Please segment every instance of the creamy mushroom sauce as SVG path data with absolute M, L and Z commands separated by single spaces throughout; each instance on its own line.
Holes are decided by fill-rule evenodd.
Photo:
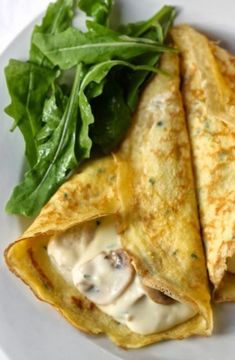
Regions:
M 233 256 L 227 259 L 227 271 L 231 273 L 235 274 L 235 253 Z
M 139 334 L 145 335 L 166 330 L 191 318 L 197 313 L 188 305 L 177 302 L 165 305 L 154 302 L 148 295 L 141 285 L 140 279 L 125 254 L 125 251 L 121 247 L 120 237 L 117 233 L 115 227 L 115 217 L 109 216 L 96 221 L 92 221 L 70 230 L 60 236 L 51 239 L 48 245 L 48 254 L 52 262 L 64 278 L 78 288 L 78 290 L 94 303 L 105 313 L 109 315 L 117 321 L 128 326 L 129 329 Z

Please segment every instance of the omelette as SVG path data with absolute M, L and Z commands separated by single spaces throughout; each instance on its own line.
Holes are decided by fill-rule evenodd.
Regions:
M 72 325 L 89 334 L 105 334 L 118 345 L 125 348 L 137 348 L 166 339 L 180 339 L 193 335 L 211 335 L 213 324 L 205 261 L 200 235 L 189 142 L 180 90 L 179 59 L 178 54 L 163 54 L 160 67 L 169 74 L 153 76 L 142 93 L 131 127 L 118 151 L 112 155 L 87 162 L 81 169 L 56 192 L 27 231 L 15 242 L 6 249 L 5 256 L 9 268 L 29 286 L 38 298 L 49 303 L 58 310 Z
M 194 169 L 202 230 L 207 258 L 207 265 L 210 279 L 214 287 L 214 299 L 218 302 L 235 300 L 235 91 L 235 57 L 230 54 L 215 43 L 209 41 L 206 37 L 187 25 L 182 25 L 175 28 L 172 33 L 175 42 L 181 53 L 182 61 L 183 92 L 187 116 L 187 120 L 191 143 Z

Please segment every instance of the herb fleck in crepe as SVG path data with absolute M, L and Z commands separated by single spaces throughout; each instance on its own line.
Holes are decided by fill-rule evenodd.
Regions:
M 169 6 L 165 6 L 149 20 L 122 26 L 116 31 L 110 28 L 110 14 L 112 7 L 112 0 L 83 0 L 79 2 L 80 9 L 90 17 L 87 21 L 87 31 L 83 32 L 71 25 L 76 12 L 77 0 L 59 0 L 49 6 L 40 26 L 35 27 L 32 36 L 29 61 L 25 62 L 11 59 L 5 71 L 7 83 L 12 102 L 5 110 L 14 120 L 14 128 L 18 126 L 25 140 L 25 150 L 29 168 L 22 182 L 15 188 L 5 209 L 10 213 L 32 216 L 37 215 L 43 206 L 58 188 L 82 162 L 96 152 L 109 153 L 118 146 L 131 122 L 131 116 L 136 106 L 140 90 L 151 73 L 160 71 L 157 66 L 161 53 L 174 50 L 165 45 L 166 36 L 175 16 L 175 10 Z

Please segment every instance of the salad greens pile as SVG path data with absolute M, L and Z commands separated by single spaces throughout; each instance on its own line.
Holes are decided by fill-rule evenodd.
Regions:
M 151 73 L 161 72 L 158 65 L 161 54 L 166 51 L 175 51 L 164 43 L 175 16 L 175 9 L 170 6 L 165 6 L 149 20 L 120 26 L 118 30 L 113 30 L 110 26 L 110 16 L 112 9 L 112 0 L 80 0 L 78 5 L 77 0 L 57 0 L 57 2 L 50 4 L 40 26 L 35 27 L 32 35 L 29 61 L 10 60 L 5 70 L 6 80 L 12 102 L 4 111 L 15 120 L 12 129 L 18 127 L 25 140 L 25 152 L 29 168 L 20 184 L 16 186 L 6 207 L 8 213 L 35 216 L 58 188 L 84 160 L 98 153 L 107 154 L 114 150 L 121 141 L 131 122 L 131 115 L 135 110 L 140 91 Z M 85 33 L 71 25 L 78 6 L 88 16 Z

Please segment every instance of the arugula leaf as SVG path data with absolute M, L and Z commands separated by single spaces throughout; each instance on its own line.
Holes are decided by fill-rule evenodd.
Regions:
M 51 84 L 55 79 L 58 74 L 54 71 L 40 67 L 34 64 L 22 62 L 20 61 L 11 59 L 5 70 L 6 81 L 11 98 L 11 104 L 4 111 L 15 120 L 13 128 L 18 126 L 24 138 L 26 146 L 26 156 L 31 167 L 36 163 L 37 157 L 37 146 L 35 137 L 42 124 L 41 117 L 44 102 Z
M 123 26 L 120 26 L 119 30 L 124 34 L 132 37 L 135 36 L 143 36 L 148 39 L 158 42 L 159 44 L 163 44 L 166 36 L 176 14 L 175 9 L 171 6 L 163 6 L 161 10 L 158 12 L 151 18 L 149 20 Z M 145 71 L 140 72 L 124 71 L 123 78 L 127 79 L 126 83 L 126 87 L 129 88 L 128 104 L 133 112 L 134 111 L 138 97 L 139 89 L 150 73 Z M 112 36 L 118 33 L 106 27 L 89 20 L 86 23 L 89 30 L 101 36 Z M 160 57 L 161 53 L 148 53 L 144 54 L 133 60 L 137 64 L 146 64 L 155 66 Z M 93 90 L 96 91 L 96 88 Z
M 79 2 L 79 6 L 81 10 L 83 10 L 86 14 L 86 15 L 91 17 L 95 20 L 94 21 L 100 24 L 108 25 L 109 17 L 113 3 L 113 0 L 80 0 Z
M 112 36 L 116 37 L 122 35 L 122 34 L 115 31 L 101 24 L 99 24 L 95 22 L 90 20 L 86 20 L 86 24 L 87 28 L 90 32 L 94 32 L 97 36 Z
M 176 12 L 174 8 L 170 6 L 163 6 L 161 10 L 158 12 L 150 19 L 145 22 L 141 22 L 133 24 L 129 24 L 121 29 L 124 33 L 133 36 L 143 36 L 159 42 L 161 44 L 163 44 L 170 28 L 176 15 Z M 141 88 L 148 77 L 149 73 L 145 71 L 137 73 L 131 72 L 122 75 L 126 80 L 126 86 L 128 94 L 127 100 L 128 104 L 132 111 L 135 110 Z M 137 59 L 137 62 L 144 63 L 153 66 L 157 64 L 160 58 L 161 54 L 159 52 L 154 54 L 145 54 Z
M 156 66 L 162 52 L 175 50 L 166 46 L 165 41 L 168 30 L 172 23 L 175 13 L 172 7 L 164 7 L 149 20 L 122 27 L 122 34 L 107 27 L 112 4 L 112 0 L 80 0 L 80 6 L 92 20 L 87 21 L 88 31 L 84 33 L 70 26 L 74 15 L 78 0 L 58 0 L 50 5 L 41 25 L 35 27 L 32 38 L 29 63 L 24 63 L 12 60 L 6 70 L 7 82 L 12 102 L 5 111 L 15 119 L 14 127 L 18 126 L 25 139 L 26 145 L 26 155 L 31 166 L 21 183 L 14 190 L 6 208 L 8 212 L 31 216 L 36 215 L 49 198 L 83 160 L 91 156 L 92 145 L 106 154 L 118 146 L 131 122 L 131 114 L 134 110 L 140 90 L 150 73 L 160 71 Z
M 66 178 L 69 172 L 73 170 L 83 159 L 89 157 L 92 144 L 89 134 L 89 126 L 94 120 L 91 108 L 85 93 L 85 89 L 91 82 L 100 83 L 113 66 L 127 66 L 137 70 L 145 69 L 156 72 L 157 69 L 146 66 L 135 66 L 122 61 L 111 61 L 94 65 L 91 69 L 85 69 L 83 65 L 78 65 L 72 90 L 64 111 L 63 108 L 66 98 L 62 95 L 58 87 L 54 89 L 54 93 L 45 102 L 43 114 L 42 118 L 45 124 L 39 132 L 37 137 L 38 143 L 38 160 L 36 164 L 26 175 L 22 183 L 16 187 L 7 205 L 6 210 L 11 213 L 19 213 L 26 216 L 33 216 L 37 214 L 41 208 Z M 60 104 L 59 106 L 55 96 L 60 97 Z M 77 127 L 79 130 L 76 137 Z
M 162 8 L 149 19 L 146 21 L 142 21 L 135 23 L 130 23 L 126 25 L 122 25 L 119 27 L 119 31 L 124 34 L 131 36 L 137 37 L 142 36 L 152 27 L 158 27 L 160 24 L 162 28 L 163 26 L 163 34 L 162 41 L 160 42 L 163 42 L 163 37 L 165 37 L 176 15 L 176 12 L 173 6 L 163 6 Z M 158 40 L 161 40 L 161 39 L 158 38 Z
M 78 113 L 78 96 L 84 72 L 83 66 L 80 63 L 77 68 L 72 90 L 62 118 L 48 140 L 39 146 L 38 151 L 39 156 L 36 165 L 29 171 L 25 175 L 23 182 L 16 187 L 13 192 L 11 197 L 6 206 L 6 211 L 10 213 L 16 213 L 28 216 L 35 216 L 52 195 L 65 180 L 69 174 L 78 164 L 74 151 L 75 149 L 75 135 Z
M 91 106 L 85 93 L 85 90 L 89 84 L 94 83 L 98 85 L 103 84 L 104 79 L 108 73 L 114 66 L 118 66 L 127 67 L 135 71 L 141 71 L 145 70 L 153 72 L 158 73 L 158 69 L 150 66 L 140 65 L 136 66 L 124 61 L 118 60 L 109 60 L 109 61 L 98 64 L 90 68 L 84 77 L 82 82 L 79 94 L 79 103 L 82 121 L 81 126 L 79 129 L 78 137 L 79 141 L 79 148 L 78 153 L 79 159 L 89 158 L 92 142 L 89 136 L 89 126 L 94 122 L 94 118 Z M 106 102 L 104 101 L 102 106 L 106 108 Z M 102 92 L 101 87 L 98 91 Z M 98 94 L 96 92 L 95 96 Z M 115 109 L 118 110 L 118 108 Z
M 123 88 L 120 85 L 115 79 L 111 79 L 113 80 L 107 82 L 104 88 L 104 91 L 101 96 L 93 100 L 92 104 L 92 108 L 94 115 L 95 120 L 94 124 L 90 127 L 90 136 L 92 140 L 93 144 L 97 145 L 103 153 L 107 154 L 114 150 L 123 138 L 124 135 L 129 127 L 131 123 L 131 111 L 129 107 L 125 101 Z
M 119 144 L 131 123 L 131 113 L 135 110 L 139 95 L 139 92 L 150 72 L 148 71 L 132 71 L 129 69 L 123 68 L 118 75 L 119 78 L 113 76 L 106 80 L 104 93 L 92 102 L 92 108 L 94 115 L 95 121 L 90 130 L 90 134 L 93 144 L 97 144 L 103 153 L 108 153 L 114 150 Z M 175 15 L 175 11 L 173 7 L 165 6 L 149 20 L 135 24 L 129 24 L 121 29 L 131 36 L 144 36 L 163 44 L 166 35 Z M 158 52 L 152 54 L 144 54 L 133 60 L 136 64 L 140 63 L 155 66 L 161 56 Z M 87 22 L 88 28 L 102 35 L 110 32 L 111 30 L 94 23 Z
M 105 84 L 107 79 L 105 77 L 98 83 L 92 82 L 89 84 L 88 85 L 86 89 L 86 95 L 89 101 L 93 98 L 94 98 L 102 94 L 103 90 Z
M 33 39 L 36 33 L 49 34 L 54 34 L 59 33 L 64 31 L 71 26 L 73 18 L 75 14 L 75 10 L 77 6 L 77 0 L 59 0 L 54 3 L 49 4 L 45 16 L 43 17 L 42 24 L 38 26 L 36 25 L 33 31 L 32 36 L 30 54 L 30 61 L 45 66 L 50 67 L 54 67 L 48 60 L 42 53 L 34 43 Z
M 137 105 L 139 96 L 143 85 L 147 79 L 150 73 L 146 71 L 142 71 L 137 74 L 131 72 L 123 74 L 123 75 L 125 79 L 125 85 L 127 93 L 127 103 L 133 113 Z M 142 58 L 142 61 L 148 64 L 153 66 L 154 65 L 158 62 L 160 58 L 160 54 L 159 53 L 157 54 L 147 54 L 143 60 Z
M 59 87 L 60 86 L 54 86 L 54 90 L 50 98 L 46 99 L 43 110 L 42 117 L 42 121 L 44 125 L 38 133 L 36 137 L 38 143 L 40 143 L 44 142 L 50 137 L 52 133 L 59 124 L 65 110 L 66 105 L 68 98 L 64 95 Z
M 123 60 L 129 60 L 143 53 L 172 51 L 174 50 L 151 40 L 138 38 L 130 38 L 130 37 L 113 33 L 108 36 L 100 36 L 93 32 L 93 31 L 85 33 L 73 28 L 69 28 L 64 32 L 53 35 L 47 35 L 36 33 L 33 40 L 36 45 L 47 58 L 52 62 L 54 66 L 58 65 L 63 70 L 68 69 L 76 65 L 77 63 L 82 62 L 85 64 L 93 64 L 115 58 Z

